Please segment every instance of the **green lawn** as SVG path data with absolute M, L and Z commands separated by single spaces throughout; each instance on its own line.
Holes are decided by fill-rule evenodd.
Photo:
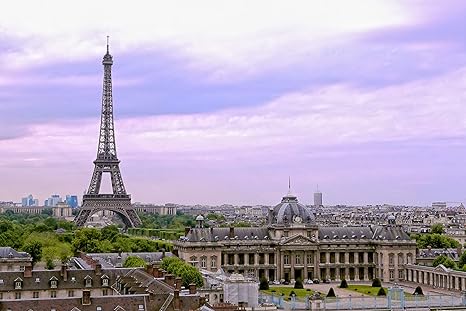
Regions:
M 344 288 L 347 290 L 353 291 L 357 293 L 373 296 L 377 296 L 377 294 L 380 289 L 380 287 L 373 287 L 370 285 L 348 285 L 348 288 Z M 387 290 L 385 287 L 384 289 L 387 294 Z
M 293 287 L 279 286 L 270 286 L 269 290 L 263 290 L 262 292 L 270 295 L 272 294 L 276 296 L 283 294 L 287 299 L 290 295 L 290 291 L 294 291 L 297 297 L 304 297 L 312 295 L 315 291 L 304 289 L 294 289 Z M 271 292 L 274 291 L 276 292 Z

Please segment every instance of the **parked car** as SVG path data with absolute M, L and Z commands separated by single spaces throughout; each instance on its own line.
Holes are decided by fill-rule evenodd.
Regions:
M 291 283 L 288 281 L 283 281 L 282 285 L 283 284 L 284 285 L 288 285 Z
M 315 284 L 319 284 L 320 283 L 319 279 L 314 279 L 313 282 Z
M 280 282 L 278 280 L 274 280 L 276 281 L 273 281 L 273 285 L 280 285 Z
M 324 278 L 323 283 L 329 284 L 327 283 L 330 283 L 330 279 L 325 279 Z
M 310 279 L 308 279 L 308 281 L 307 279 L 305 283 L 308 284 L 313 284 L 314 282 Z

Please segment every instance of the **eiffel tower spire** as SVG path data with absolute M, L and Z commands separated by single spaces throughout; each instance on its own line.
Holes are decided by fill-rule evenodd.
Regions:
M 119 166 L 120 161 L 117 156 L 115 138 L 113 111 L 112 78 L 112 72 L 113 58 L 109 52 L 109 43 L 107 38 L 107 51 L 103 58 L 104 71 L 102 101 L 101 118 L 97 156 L 94 162 L 94 169 L 90 184 L 86 194 L 83 197 L 83 205 L 80 212 L 75 219 L 77 226 L 83 226 L 89 217 L 99 211 L 111 211 L 119 215 L 127 227 L 134 227 L 140 225 L 141 221 L 131 206 L 131 198 L 126 192 Z M 112 194 L 100 194 L 100 190 L 103 173 L 109 173 L 111 178 L 112 188 Z

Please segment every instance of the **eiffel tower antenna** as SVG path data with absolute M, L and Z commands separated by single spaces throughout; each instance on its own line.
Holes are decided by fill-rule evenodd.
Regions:
M 109 38 L 107 35 L 107 53 L 104 55 L 102 63 L 104 67 L 101 119 L 96 160 L 94 162 L 94 170 L 87 193 L 83 197 L 83 202 L 81 210 L 74 220 L 77 226 L 84 226 L 90 216 L 100 211 L 110 211 L 120 216 L 126 227 L 134 227 L 138 226 L 142 223 L 131 205 L 131 197 L 126 191 L 121 174 L 119 166 L 120 161 L 117 156 L 115 139 L 113 109 L 112 81 L 111 70 L 113 63 L 113 58 L 109 52 Z M 112 187 L 112 194 L 101 194 L 100 190 L 103 172 L 110 174 Z

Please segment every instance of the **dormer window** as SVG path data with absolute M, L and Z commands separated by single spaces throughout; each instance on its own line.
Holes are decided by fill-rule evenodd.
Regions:
M 20 278 L 18 278 L 14 280 L 14 288 L 17 289 L 22 289 L 22 283 L 24 281 Z
M 103 275 L 101 279 L 102 279 L 102 286 L 105 287 L 109 286 L 109 280 L 108 276 L 104 275 Z
M 50 287 L 53 288 L 57 288 L 58 280 L 54 275 L 50 280 Z
M 36 283 L 40 283 L 40 278 L 36 278 L 35 281 Z
M 88 274 L 85 278 L 85 287 L 92 287 L 92 279 Z
M 72 277 L 71 278 L 71 282 L 74 282 L 72 283 L 76 282 L 76 278 L 74 276 Z

